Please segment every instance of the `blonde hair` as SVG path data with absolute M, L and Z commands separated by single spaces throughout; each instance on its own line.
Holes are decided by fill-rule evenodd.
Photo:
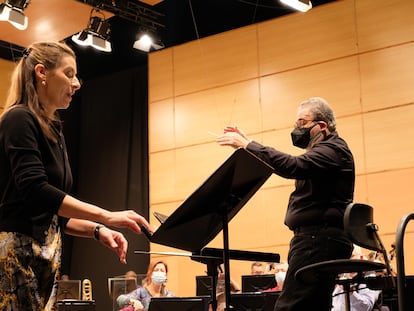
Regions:
M 24 52 L 23 56 L 18 62 L 12 74 L 10 86 L 4 108 L 3 115 L 12 109 L 19 106 L 23 106 L 29 109 L 37 118 L 46 137 L 55 142 L 57 141 L 56 137 L 51 128 L 51 124 L 55 121 L 60 121 L 56 113 L 53 117 L 48 116 L 43 106 L 39 101 L 36 85 L 35 66 L 38 64 L 43 64 L 47 70 L 54 70 L 59 66 L 63 56 L 68 55 L 76 58 L 74 51 L 69 46 L 64 43 L 56 42 L 39 42 L 31 44 Z

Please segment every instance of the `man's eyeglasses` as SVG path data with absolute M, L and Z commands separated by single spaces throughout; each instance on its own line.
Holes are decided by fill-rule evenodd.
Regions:
M 295 122 L 294 127 L 303 127 L 310 122 L 314 122 L 317 120 L 305 119 L 299 118 L 301 119 L 299 119 Z

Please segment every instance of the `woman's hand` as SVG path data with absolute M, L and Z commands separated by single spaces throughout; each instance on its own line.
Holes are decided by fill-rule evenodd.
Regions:
M 135 311 L 139 311 L 144 309 L 143 305 L 142 304 L 139 300 L 133 299 L 132 300 L 131 298 L 130 303 L 133 306 L 134 310 Z
M 126 264 L 126 257 L 128 246 L 128 242 L 125 238 L 123 234 L 117 231 L 111 229 L 107 227 L 101 227 L 99 230 L 99 240 L 102 244 L 116 252 L 119 258 L 121 263 Z
M 145 218 L 133 210 L 114 211 L 110 211 L 77 199 L 69 195 L 66 195 L 63 200 L 57 215 L 67 218 L 83 219 L 104 224 L 110 227 L 122 228 L 126 228 L 140 235 L 142 226 L 146 228 L 149 232 L 153 232 L 153 229 Z
M 147 228 L 149 232 L 153 232 L 154 230 L 145 218 L 132 210 L 123 210 L 125 211 L 109 212 L 107 218 L 104 223 L 109 226 L 113 227 L 122 228 L 127 228 L 132 231 L 136 233 L 142 233 L 141 226 L 143 226 Z

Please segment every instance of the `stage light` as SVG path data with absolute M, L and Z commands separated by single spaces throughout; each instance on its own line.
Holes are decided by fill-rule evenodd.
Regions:
M 86 46 L 90 46 L 98 50 L 106 52 L 112 52 L 111 44 L 108 40 L 110 31 L 110 25 L 105 19 L 98 16 L 92 16 L 94 12 L 99 13 L 101 12 L 96 9 L 92 9 L 90 19 L 88 27 L 77 34 L 72 36 L 72 40 L 79 45 Z
M 149 52 L 152 50 L 157 50 L 161 49 L 165 47 L 163 43 L 160 40 L 156 39 L 156 36 L 147 31 L 141 31 L 139 35 L 139 39 L 134 42 L 133 47 L 134 48 L 145 52 Z
M 5 2 L 0 4 L 0 21 L 7 21 L 11 23 L 15 27 L 20 30 L 25 30 L 28 25 L 28 18 L 24 14 L 24 10 L 27 6 L 29 4 L 29 0 L 5 0 Z
M 305 12 L 311 9 L 312 8 L 312 4 L 310 0 L 279 0 L 283 3 L 299 11 L 304 12 Z

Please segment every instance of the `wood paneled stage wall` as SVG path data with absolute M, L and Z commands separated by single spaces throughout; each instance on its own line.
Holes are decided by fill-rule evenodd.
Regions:
M 299 102 L 311 96 L 325 97 L 336 111 L 339 134 L 347 140 L 355 156 L 357 173 L 355 195 L 355 201 L 372 205 L 374 209 L 374 220 L 379 226 L 380 234 L 387 248 L 394 242 L 398 223 L 402 216 L 414 210 L 414 86 L 414 2 L 410 0 L 342 0 L 315 8 L 308 12 L 294 14 L 206 38 L 149 54 L 149 139 L 150 161 L 150 210 L 170 214 L 232 153 L 232 149 L 218 146 L 210 132 L 221 133 L 224 126 L 231 124 L 239 126 L 253 139 L 296 155 L 301 151 L 291 145 L 290 134 Z M 283 224 L 288 197 L 293 188 L 293 182 L 273 175 L 230 223 L 230 248 L 254 251 L 278 252 L 285 260 L 292 234 Z M 180 296 L 195 295 L 195 275 L 205 275 L 206 266 L 184 257 L 164 256 L 169 265 L 169 287 Z M 414 274 L 413 225 L 408 225 L 406 240 L 406 274 Z M 250 273 L 250 262 L 231 261 L 231 277 L 240 282 L 240 275 Z M 181 251 L 152 243 L 151 251 Z M 222 238 L 220 234 L 209 246 L 222 247 Z M 152 216 L 151 223 L 158 224 Z

